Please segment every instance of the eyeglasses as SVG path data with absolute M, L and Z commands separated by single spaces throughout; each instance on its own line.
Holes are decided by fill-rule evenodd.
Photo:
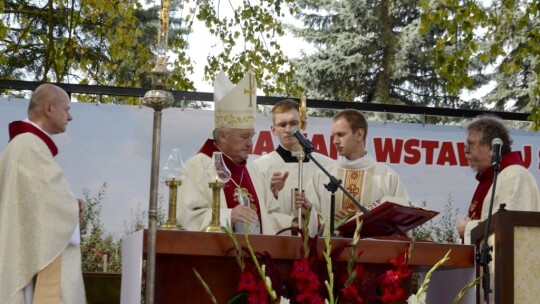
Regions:
M 285 122 L 281 122 L 273 125 L 275 126 L 281 130 L 284 131 L 288 128 L 286 127 L 289 126 L 291 130 L 292 129 L 298 127 L 300 123 L 298 120 L 292 120 L 294 121 Z
M 480 142 L 465 142 L 464 147 L 465 147 L 465 151 L 472 151 L 470 150 L 474 148 L 474 147 L 483 144 Z

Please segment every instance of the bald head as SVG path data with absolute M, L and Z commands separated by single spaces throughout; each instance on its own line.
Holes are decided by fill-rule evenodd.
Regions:
M 64 132 L 68 122 L 73 119 L 70 113 L 69 114 L 70 104 L 69 96 L 63 89 L 57 86 L 50 84 L 42 84 L 35 89 L 31 96 L 28 111 L 28 118 L 50 134 L 55 134 Z

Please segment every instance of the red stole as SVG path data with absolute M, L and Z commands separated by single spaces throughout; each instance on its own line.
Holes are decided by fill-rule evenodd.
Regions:
M 258 198 L 248 170 L 246 161 L 240 164 L 235 163 L 228 156 L 224 155 L 223 159 L 227 167 L 231 172 L 231 180 L 227 182 L 224 188 L 224 193 L 227 203 L 228 208 L 235 208 L 239 203 L 235 195 L 235 190 L 237 187 L 234 182 L 235 182 L 241 187 L 247 189 L 249 198 L 251 202 L 250 207 L 257 212 L 259 218 L 259 222 L 261 222 L 261 217 Z M 214 152 L 220 151 L 215 144 L 214 140 L 208 139 L 203 145 L 198 153 L 202 153 L 212 158 Z
M 476 178 L 479 182 L 476 189 L 471 202 L 468 213 L 468 217 L 474 220 L 479 220 L 481 217 L 481 212 L 484 200 L 493 182 L 494 176 L 494 170 L 491 166 L 484 171 L 476 174 Z M 519 165 L 524 166 L 521 155 L 520 151 L 514 151 L 502 156 L 501 161 L 500 167 L 500 171 L 511 165 Z
M 47 146 L 54 157 L 58 154 L 58 149 L 53 140 L 46 134 L 41 130 L 30 123 L 23 121 L 14 121 L 9 124 L 9 131 L 10 141 L 18 135 L 26 133 L 31 133 L 35 135 L 41 139 Z

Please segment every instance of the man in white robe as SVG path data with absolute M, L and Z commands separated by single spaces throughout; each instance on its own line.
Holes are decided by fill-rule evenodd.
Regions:
M 457 223 L 458 232 L 465 244 L 470 244 L 470 234 L 472 229 L 482 221 L 486 220 L 488 215 L 494 177 L 494 170 L 492 166 L 492 159 L 493 155 L 492 140 L 498 138 L 502 140 L 500 167 L 498 176 L 492 213 L 496 212 L 502 204 L 506 204 L 505 209 L 509 210 L 530 211 L 540 211 L 540 196 L 538 187 L 533 175 L 528 171 L 523 162 L 520 152 L 511 152 L 512 141 L 508 130 L 500 119 L 492 116 L 480 116 L 466 126 L 467 136 L 465 147 L 465 154 L 471 168 L 477 173 L 476 178 L 479 182 L 472 199 L 467 217 Z
M 293 199 L 292 190 L 299 188 L 299 166 L 298 151 L 301 150 L 298 141 L 291 131 L 296 128 L 299 129 L 301 124 L 300 118 L 299 105 L 296 101 L 289 99 L 285 99 L 275 104 L 272 110 L 272 117 L 273 123 L 271 127 L 272 134 L 278 137 L 280 143 L 276 150 L 263 156 L 253 161 L 252 166 L 253 171 L 259 179 L 263 181 L 263 184 L 268 186 L 279 203 L 281 212 L 287 214 L 294 216 L 298 216 L 298 211 L 295 207 Z M 302 168 L 302 180 L 301 182 L 303 190 L 309 188 L 309 184 L 314 173 L 320 170 L 318 166 L 308 158 L 304 157 Z M 334 162 L 331 158 L 313 151 L 312 156 L 323 166 L 327 166 Z
M 197 155 L 188 160 L 185 165 L 189 173 L 179 189 L 178 202 L 180 209 L 178 216 L 179 222 L 188 230 L 201 231 L 210 224 L 212 217 L 212 191 L 209 187 L 205 172 L 211 162 L 213 152 L 219 151 L 223 153 L 223 157 L 226 165 L 231 172 L 231 177 L 220 194 L 220 222 L 223 226 L 228 225 L 232 226 L 239 222 L 253 224 L 258 221 L 260 228 L 258 233 L 267 234 L 275 234 L 283 229 L 291 227 L 293 220 L 292 216 L 279 213 L 279 205 L 273 196 L 269 188 L 258 179 L 252 177 L 252 173 L 247 167 L 247 159 L 253 144 L 252 139 L 255 133 L 254 124 L 256 113 L 256 82 L 253 75 L 250 71 L 235 87 L 222 71 L 217 77 L 214 84 L 215 118 L 215 128 L 212 139 L 207 140 Z M 239 201 L 249 201 L 249 206 L 242 205 Z M 235 231 L 241 233 L 245 231 Z
M 55 85 L 43 84 L 33 92 L 28 109 L 28 120 L 11 122 L 9 126 L 10 141 L 3 153 L 0 162 L 0 254 L 2 261 L 0 276 L 0 303 L 16 304 L 31 303 L 86 303 L 81 267 L 79 220 L 81 215 L 82 201 L 76 199 L 71 193 L 60 168 L 52 158 L 59 152 L 50 135 L 64 132 L 68 123 L 73 118 L 69 112 L 69 97 L 65 91 Z
M 341 180 L 344 187 L 361 205 L 367 206 L 385 196 L 401 197 L 408 199 L 408 195 L 397 173 L 388 166 L 376 162 L 365 150 L 365 145 L 368 128 L 367 122 L 363 114 L 356 110 L 349 109 L 340 112 L 333 119 L 332 127 L 333 143 L 336 147 L 339 154 L 338 160 L 325 168 L 332 175 Z M 306 190 L 305 195 L 297 195 L 295 201 L 298 206 L 312 205 L 318 211 L 322 213 L 326 220 L 330 221 L 331 205 L 331 193 L 323 186 L 329 183 L 329 179 L 322 171 L 318 171 L 313 174 L 310 188 Z M 334 218 L 336 222 L 343 219 L 352 213 L 356 213 L 359 209 L 342 191 L 338 189 L 335 196 L 335 211 Z

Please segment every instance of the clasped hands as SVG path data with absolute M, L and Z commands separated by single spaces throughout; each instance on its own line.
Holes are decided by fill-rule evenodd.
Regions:
M 241 222 L 248 223 L 252 223 L 258 220 L 258 216 L 256 212 L 252 209 L 250 207 L 239 204 L 232 209 L 231 214 L 231 223 Z

